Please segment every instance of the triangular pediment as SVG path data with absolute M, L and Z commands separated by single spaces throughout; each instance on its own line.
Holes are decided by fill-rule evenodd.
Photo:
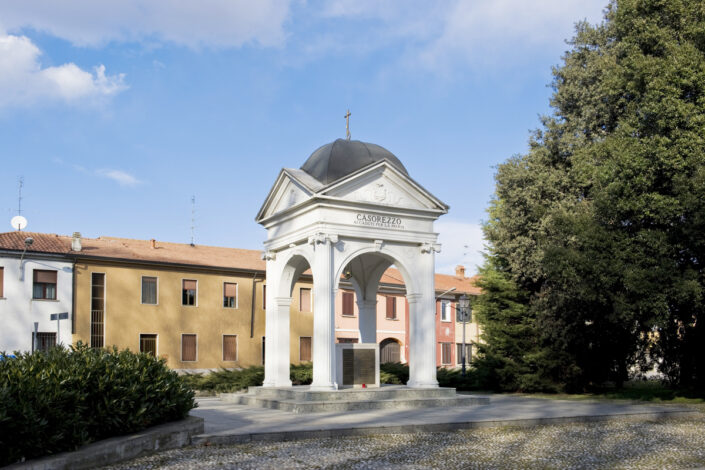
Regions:
M 313 192 L 306 184 L 316 186 L 316 181 L 302 181 L 297 178 L 296 171 L 292 171 L 288 169 L 283 169 L 258 214 L 256 220 L 260 220 L 276 214 L 306 201 L 312 196 Z
M 347 201 L 411 209 L 447 211 L 447 206 L 428 192 L 409 177 L 386 162 L 381 162 L 339 181 L 321 191 L 320 194 L 330 197 L 342 199 Z

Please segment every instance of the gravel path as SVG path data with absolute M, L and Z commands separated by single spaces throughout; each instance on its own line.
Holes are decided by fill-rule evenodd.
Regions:
M 293 468 L 378 469 L 388 468 L 421 469 L 505 469 L 676 469 L 705 467 L 705 413 L 696 416 L 644 422 L 623 421 L 559 424 L 527 428 L 505 427 L 438 433 L 378 435 L 366 437 L 326 438 L 283 442 L 258 442 L 226 446 L 189 447 L 148 456 L 105 468 L 113 470 L 142 469 L 264 469 L 268 468 L 285 469 Z

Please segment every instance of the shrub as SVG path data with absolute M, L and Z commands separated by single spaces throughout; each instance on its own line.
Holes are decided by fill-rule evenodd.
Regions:
M 409 377 L 409 369 L 408 365 L 400 363 L 380 363 L 380 383 L 391 384 L 407 384 Z
M 312 362 L 308 362 L 297 365 L 292 364 L 290 367 L 290 378 L 292 381 L 293 385 L 306 385 L 311 384 L 312 380 Z
M 75 348 L 56 347 L 47 352 L 17 353 L 17 358 L 5 358 L 0 364 L 0 466 L 22 460 L 74 449 L 84 444 L 113 436 L 135 432 L 154 425 L 184 418 L 195 405 L 193 393 L 176 373 L 168 369 L 164 361 L 145 354 L 139 354 L 124 350 L 92 349 L 80 343 Z

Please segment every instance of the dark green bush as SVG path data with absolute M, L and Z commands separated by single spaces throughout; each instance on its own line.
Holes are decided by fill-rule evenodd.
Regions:
M 407 384 L 409 377 L 409 368 L 407 364 L 397 363 L 382 363 L 380 366 L 380 383 L 393 384 Z
M 223 369 L 206 374 L 187 374 L 183 376 L 189 386 L 194 390 L 219 393 L 227 393 L 245 389 L 251 386 L 258 386 L 262 385 L 264 374 L 264 370 L 263 366 L 253 366 L 243 369 L 232 369 L 234 370 Z
M 48 352 L 18 353 L 17 357 L 0 360 L 0 465 L 6 465 L 17 461 L 74 449 L 86 443 L 113 436 L 135 432 L 154 425 L 184 418 L 195 405 L 193 393 L 176 373 L 168 369 L 164 361 L 145 354 L 138 354 L 125 350 L 91 349 L 80 343 L 74 348 L 53 348 Z
M 311 384 L 312 380 L 313 371 L 312 370 L 312 362 L 307 362 L 297 365 L 292 364 L 290 367 L 290 377 L 293 385 L 307 385 Z

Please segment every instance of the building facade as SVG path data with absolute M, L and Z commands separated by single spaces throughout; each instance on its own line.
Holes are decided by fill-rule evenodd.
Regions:
M 56 237 L 36 237 L 23 232 L 0 233 L 0 317 L 2 324 L 0 331 L 0 352 L 31 351 L 35 349 L 45 350 L 58 344 L 68 344 L 72 343 L 71 324 L 71 316 L 73 308 L 73 263 L 66 254 L 68 245 L 65 241 Z
M 65 344 L 81 341 L 94 347 L 115 347 L 154 354 L 165 359 L 169 367 L 179 370 L 199 371 L 262 365 L 266 354 L 265 341 L 266 278 L 262 251 L 104 237 L 94 239 L 25 232 L 0 233 L 0 312 L 4 325 L 0 332 L 0 351 L 32 350 L 33 324 L 37 321 L 42 347 L 53 345 L 52 339 Z M 391 267 L 382 277 L 376 304 L 376 338 L 383 362 L 407 362 L 409 342 L 409 308 L 401 275 Z M 311 361 L 313 357 L 313 300 L 311 275 L 305 271 L 294 285 L 290 310 L 290 363 Z M 451 327 L 452 334 L 437 338 L 439 343 L 458 343 L 462 326 L 455 321 L 455 301 L 460 294 L 477 295 L 479 291 L 470 278 L 436 274 L 436 293 L 457 288 L 437 301 L 438 319 L 442 332 Z M 359 311 L 355 292 L 347 281 L 342 280 L 335 297 L 335 334 L 337 342 L 360 342 Z M 478 341 L 477 326 L 471 322 L 466 329 L 467 342 Z M 451 313 L 451 322 L 440 319 L 440 304 L 446 302 Z M 52 321 L 49 315 L 68 311 L 68 320 Z M 450 363 L 438 364 L 453 368 L 459 364 L 454 346 Z M 35 240 L 22 257 L 27 236 Z M 445 346 L 439 346 L 439 362 Z M 21 276 L 20 263 L 24 270 L 24 280 Z

